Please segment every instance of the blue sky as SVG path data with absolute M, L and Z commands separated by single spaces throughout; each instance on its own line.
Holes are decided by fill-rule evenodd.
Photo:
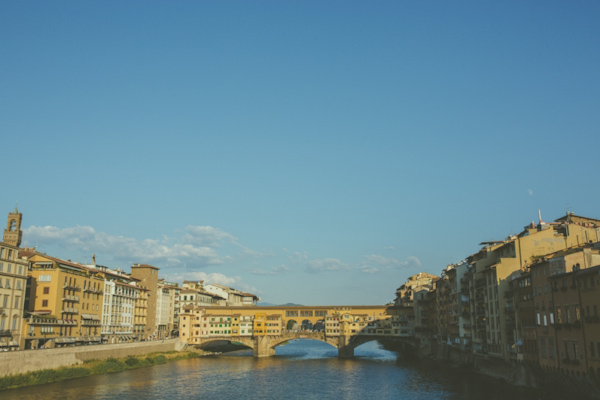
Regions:
M 402 1 L 353 2 L 165 1 L 12 2 L 0 2 L 0 94 L 2 151 L 0 169 L 11 178 L 1 189 L 5 212 L 12 210 L 17 200 L 24 217 L 24 244 L 61 258 L 88 262 L 94 251 L 100 264 L 127 269 L 134 262 L 155 264 L 167 280 L 203 279 L 254 292 L 270 303 L 332 304 L 382 304 L 393 300 L 396 287 L 419 271 L 435 273 L 477 251 L 480 241 L 503 238 L 536 219 L 539 208 L 545 220 L 557 219 L 568 210 L 599 219 L 596 150 L 599 144 L 600 108 L 600 3 L 593 1 L 414 2 Z

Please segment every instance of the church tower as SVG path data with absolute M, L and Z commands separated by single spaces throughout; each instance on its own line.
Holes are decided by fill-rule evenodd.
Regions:
M 3 238 L 3 242 L 7 244 L 12 246 L 19 247 L 21 243 L 22 235 L 21 227 L 22 215 L 23 214 L 19 213 L 17 207 L 15 207 L 15 211 L 13 213 L 9 213 L 8 216 L 7 229 L 4 230 Z

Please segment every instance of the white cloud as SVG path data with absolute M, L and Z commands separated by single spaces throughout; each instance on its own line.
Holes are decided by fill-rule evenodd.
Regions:
M 279 265 L 281 266 L 271 268 L 270 270 L 266 270 L 261 268 L 257 268 L 250 271 L 250 273 L 257 275 L 280 275 L 289 272 L 289 268 L 288 267 L 284 265 Z
M 186 234 L 181 238 L 164 236 L 160 239 L 139 239 L 120 236 L 115 236 L 102 232 L 98 232 L 90 226 L 78 226 L 66 228 L 60 228 L 52 226 L 32 226 L 25 229 L 23 234 L 25 246 L 38 246 L 40 251 L 46 251 L 47 247 L 56 247 L 67 251 L 71 259 L 82 257 L 87 260 L 95 252 L 100 264 L 117 263 L 148 263 L 168 267 L 184 266 L 194 268 L 202 268 L 230 263 L 250 255 L 256 257 L 258 253 L 239 245 L 233 235 L 212 227 L 190 226 L 186 227 Z M 237 246 L 233 250 L 224 245 L 232 243 Z
M 373 267 L 368 266 L 366 265 L 362 265 L 360 268 L 360 269 L 363 273 L 367 273 L 372 274 L 380 272 L 380 269 Z
M 405 261 L 400 263 L 400 266 L 407 267 L 419 267 L 421 266 L 421 262 L 420 261 L 417 257 L 413 256 L 408 256 Z
M 290 254 L 289 258 L 294 265 L 298 264 L 303 263 L 309 259 L 308 254 L 305 250 L 304 252 L 294 252 L 291 256 Z
M 307 272 L 315 273 L 337 271 L 344 270 L 348 269 L 348 265 L 339 260 L 334 258 L 326 258 L 324 259 L 319 259 L 311 260 L 306 262 L 306 268 Z
M 533 194 L 534 193 L 532 189 L 528 189 L 527 192 L 529 196 L 532 196 Z
M 186 243 L 202 246 L 216 247 L 221 245 L 223 241 L 228 241 L 226 242 L 237 244 L 237 239 L 232 235 L 219 229 L 208 226 L 194 226 L 190 225 L 185 229 L 187 233 L 183 236 L 183 242 Z
M 389 268 L 420 267 L 421 263 L 419 259 L 415 256 L 411 256 L 407 257 L 405 261 L 399 261 L 393 258 L 389 258 L 384 256 L 372 254 L 364 257 L 364 260 L 360 267 L 359 267 L 362 272 L 367 273 L 374 273 L 381 272 L 385 269 Z
M 191 281 L 205 281 L 205 283 L 218 283 L 226 286 L 235 287 L 241 284 L 241 276 L 227 276 L 221 273 L 208 273 L 200 271 L 194 271 L 192 272 L 180 272 L 172 273 L 167 275 L 167 281 L 183 282 L 184 280 Z

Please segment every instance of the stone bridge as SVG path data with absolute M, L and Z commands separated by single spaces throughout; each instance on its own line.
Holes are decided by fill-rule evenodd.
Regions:
M 254 357 L 268 357 L 274 355 L 276 347 L 290 340 L 301 339 L 316 340 L 327 343 L 332 346 L 338 348 L 338 357 L 343 358 L 350 358 L 354 357 L 354 349 L 361 345 L 374 340 L 402 347 L 415 347 L 417 344 L 414 339 L 375 335 L 328 336 L 323 332 L 286 332 L 281 335 L 251 336 L 224 336 L 205 338 L 201 339 L 199 343 L 193 345 L 199 349 L 210 343 L 217 341 L 228 341 L 245 346 L 252 349 Z
M 268 357 L 275 353 L 275 347 L 289 340 L 296 339 L 306 339 L 319 340 L 337 348 L 339 357 L 345 358 L 353 357 L 355 348 L 367 342 L 375 340 L 385 343 L 392 343 L 402 346 L 418 346 L 418 340 L 410 337 L 405 326 L 406 318 L 400 314 L 400 309 L 390 306 L 286 306 L 196 307 L 189 309 L 180 315 L 180 339 L 189 345 L 201 348 L 211 342 L 220 341 L 228 341 L 241 344 L 253 349 L 255 357 Z

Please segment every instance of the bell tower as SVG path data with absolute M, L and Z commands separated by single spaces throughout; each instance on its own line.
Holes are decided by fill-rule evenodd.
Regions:
M 7 229 L 4 230 L 3 237 L 3 242 L 7 244 L 12 246 L 19 247 L 21 242 L 22 237 L 21 224 L 22 218 L 22 214 L 18 212 L 17 206 L 15 207 L 15 211 L 8 214 Z

